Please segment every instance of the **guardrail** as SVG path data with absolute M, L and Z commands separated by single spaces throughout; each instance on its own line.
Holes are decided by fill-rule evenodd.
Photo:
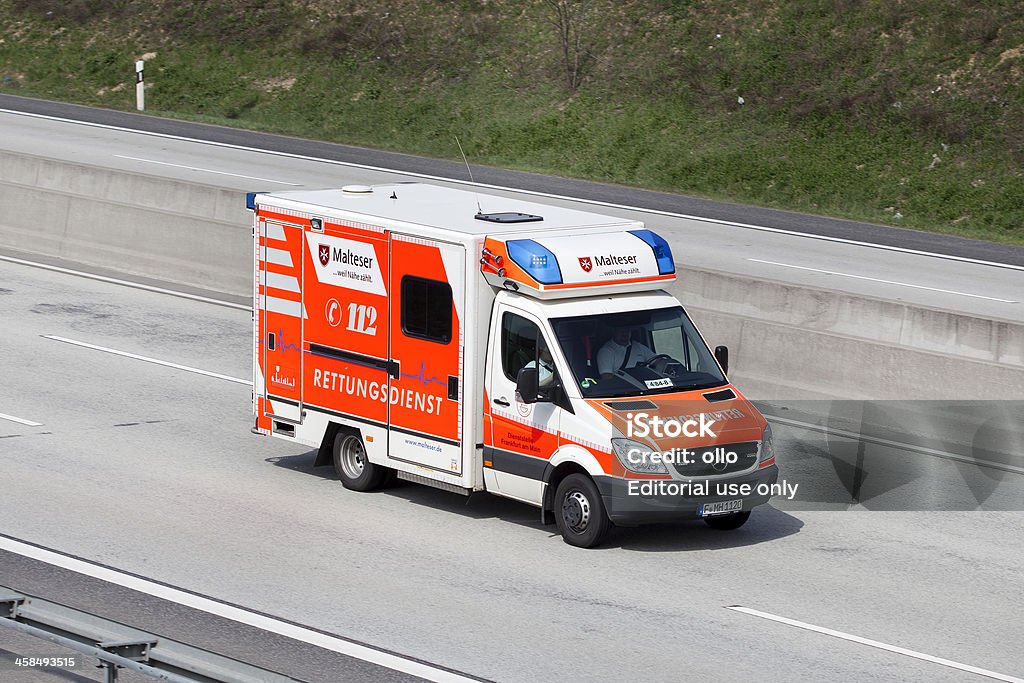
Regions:
M 0 627 L 38 638 L 97 660 L 105 670 L 105 682 L 117 682 L 119 669 L 127 669 L 156 680 L 180 683 L 294 683 L 295 679 L 261 668 L 58 604 L 0 587 Z M 50 661 L 57 664 L 47 668 L 64 669 L 77 662 L 72 658 L 55 656 L 23 658 L 26 669 L 46 666 Z

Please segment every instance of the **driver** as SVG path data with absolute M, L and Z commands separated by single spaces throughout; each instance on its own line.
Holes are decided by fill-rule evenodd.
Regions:
M 618 370 L 637 366 L 655 357 L 655 353 L 642 343 L 631 341 L 629 326 L 616 326 L 613 331 L 613 336 L 602 346 L 597 355 L 597 365 L 602 378 L 611 377 Z

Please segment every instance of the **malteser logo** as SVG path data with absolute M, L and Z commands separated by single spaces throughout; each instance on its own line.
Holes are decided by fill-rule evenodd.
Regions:
M 593 267 L 593 263 L 591 257 L 579 257 L 579 263 L 584 272 L 590 272 Z
M 335 247 L 331 252 L 331 257 L 334 261 L 343 265 L 366 269 L 372 268 L 374 257 L 354 252 L 350 249 L 343 249 Z M 321 262 L 325 258 L 321 249 Z
M 610 254 L 606 256 L 596 256 L 596 264 L 603 267 L 612 266 L 618 266 L 633 265 L 637 263 L 637 255 L 620 256 L 614 254 Z
M 307 241 L 308 252 L 317 280 L 322 283 L 379 296 L 387 296 L 387 290 L 380 266 L 376 260 L 375 243 L 324 235 Z M 310 273 L 305 276 L 309 281 Z

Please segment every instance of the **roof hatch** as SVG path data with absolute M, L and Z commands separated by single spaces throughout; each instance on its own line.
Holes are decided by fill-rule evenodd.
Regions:
M 478 220 L 504 224 L 509 223 L 519 223 L 543 221 L 543 217 L 538 215 L 516 212 L 499 212 L 497 213 L 477 213 L 474 217 Z

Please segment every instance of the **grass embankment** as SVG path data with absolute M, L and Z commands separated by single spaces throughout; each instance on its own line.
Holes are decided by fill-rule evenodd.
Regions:
M 154 113 L 455 159 L 457 134 L 472 162 L 615 182 L 714 198 L 1024 244 L 1024 7 L 1016 0 L 859 2 L 855 0 L 741 0 L 727 4 L 708 0 L 375 0 L 230 0 L 182 4 L 171 0 L 0 0 L 0 91 L 123 109 L 134 109 L 134 59 L 146 58 L 147 108 Z

